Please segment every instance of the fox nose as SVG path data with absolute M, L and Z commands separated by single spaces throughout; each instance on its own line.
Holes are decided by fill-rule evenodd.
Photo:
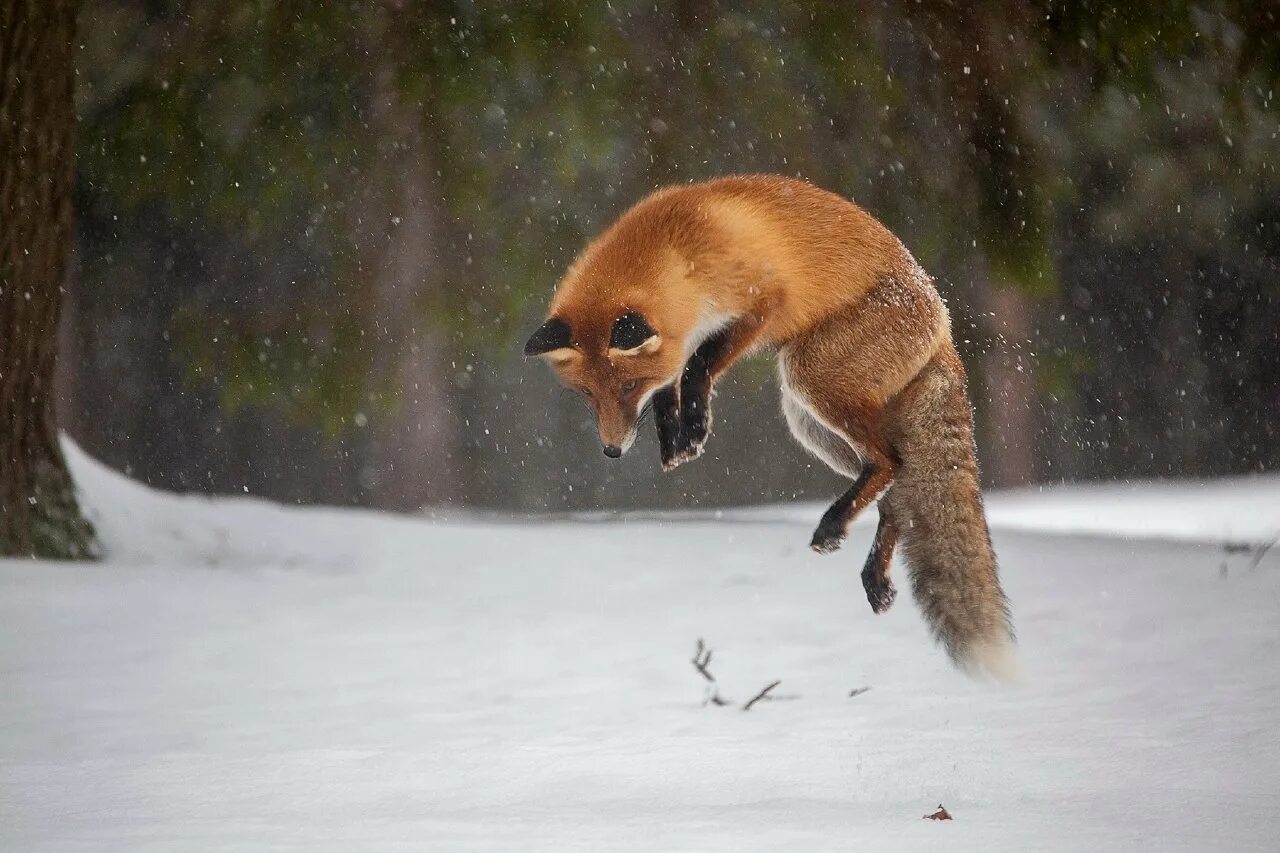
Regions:
M 603 451 L 605 455 L 611 458 L 620 458 L 623 452 L 621 447 L 611 444 L 607 444 L 603 446 Z

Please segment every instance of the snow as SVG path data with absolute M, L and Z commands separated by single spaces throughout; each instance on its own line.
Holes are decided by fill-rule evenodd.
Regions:
M 1280 474 L 1198 480 L 1175 480 L 1040 487 L 995 492 L 986 497 L 989 524 L 995 529 L 1050 533 L 1224 544 L 1234 546 L 1269 545 L 1280 540 Z M 765 520 L 802 524 L 822 515 L 825 505 L 800 503 L 736 510 L 733 515 L 740 519 Z M 875 513 L 864 513 L 856 523 L 875 527 Z M 704 512 L 702 518 L 724 518 L 723 512 Z
M 156 493 L 107 471 L 71 447 L 73 467 L 111 556 L 104 565 L 0 562 L 0 850 L 404 849 L 972 849 L 1275 849 L 1272 807 L 1280 781 L 1280 552 L 1229 553 L 1217 539 L 1264 541 L 1278 528 L 1275 478 L 1203 486 L 1087 487 L 992 496 L 994 537 L 1017 620 L 1027 682 L 1011 689 L 970 682 L 947 666 L 906 594 L 887 616 L 873 616 L 857 581 L 871 531 L 861 524 L 837 556 L 816 556 L 805 548 L 816 514 L 754 511 L 707 516 L 612 516 L 591 520 L 429 520 Z M 777 698 L 750 710 L 702 706 L 703 683 L 689 662 L 697 637 L 707 639 L 722 694 L 740 702 L 778 678 Z M 942 802 L 954 821 L 921 820 Z
M 1212 481 L 1173 481 L 1060 487 L 1011 491 L 997 495 L 991 506 L 991 524 L 1009 529 L 1178 540 L 1243 543 L 1271 543 L 1280 537 L 1280 475 L 1224 478 Z

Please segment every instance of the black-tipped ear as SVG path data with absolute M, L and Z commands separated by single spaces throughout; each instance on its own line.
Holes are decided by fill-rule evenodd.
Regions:
M 524 349 L 524 356 L 538 356 L 557 349 L 566 348 L 572 346 L 570 326 L 561 318 L 550 318 L 540 327 L 533 334 L 526 343 Z
M 612 327 L 609 347 L 623 350 L 629 350 L 638 347 L 657 334 L 648 323 L 643 316 L 635 312 L 629 312 L 615 319 Z

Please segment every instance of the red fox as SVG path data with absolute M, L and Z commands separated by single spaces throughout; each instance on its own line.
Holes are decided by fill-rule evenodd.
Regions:
M 730 177 L 659 190 L 632 207 L 584 250 L 568 269 L 553 299 L 547 321 L 527 340 L 525 355 L 545 358 L 565 385 L 579 392 L 594 410 L 605 455 L 616 458 L 631 448 L 642 413 L 653 407 L 663 469 L 669 470 L 700 455 L 713 423 L 709 404 L 715 380 L 746 353 L 758 348 L 776 349 L 785 419 L 798 442 L 853 483 L 824 513 L 810 546 L 823 554 L 838 549 L 854 516 L 879 497 L 879 524 L 861 578 L 872 609 L 880 614 L 897 595 L 888 571 L 896 543 L 902 544 L 916 598 L 934 634 L 956 664 L 973 674 L 1013 676 L 1013 636 L 1009 606 L 999 581 L 981 497 L 965 373 L 951 338 L 949 315 L 928 275 L 893 234 L 866 211 L 841 197 L 794 178 L 762 175 Z

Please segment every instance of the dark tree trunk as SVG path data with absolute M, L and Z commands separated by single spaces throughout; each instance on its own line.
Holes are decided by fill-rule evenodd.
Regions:
M 417 108 L 405 100 L 398 88 L 394 61 L 405 48 L 396 37 L 381 40 L 389 56 L 375 72 L 369 125 L 377 137 L 377 155 L 368 175 L 371 196 L 362 211 L 365 222 L 360 238 L 365 248 L 364 268 L 368 277 L 373 353 L 369 392 L 374 396 L 389 396 L 390 408 L 371 423 L 362 482 L 368 502 L 377 507 L 413 511 L 428 505 L 446 503 L 457 495 L 449 456 L 453 441 L 442 332 L 427 326 L 426 297 L 442 285 L 443 204 L 432 161 L 432 151 Z
M 1040 434 L 1035 366 L 1030 356 L 1030 343 L 1034 335 L 1034 307 L 1030 299 L 1013 286 L 1000 288 L 987 277 L 978 282 L 976 303 L 987 317 L 984 324 L 993 341 L 981 360 L 982 382 L 987 397 L 981 419 L 982 431 L 980 442 L 986 452 L 981 460 L 985 481 L 996 487 L 1013 487 L 1031 484 L 1039 479 L 1037 456 Z
M 0 555 L 76 559 L 95 556 L 94 532 L 78 508 L 74 486 L 60 448 L 54 410 L 53 385 L 64 274 L 71 245 L 74 110 L 73 95 L 76 2 L 72 0 L 6 0 L 0 4 Z
M 401 4 L 386 3 L 367 34 L 366 50 L 378 59 L 369 72 L 368 134 L 374 145 L 373 156 L 362 176 L 352 224 L 352 235 L 358 255 L 359 301 L 368 335 L 361 342 L 370 349 L 366 392 L 370 403 L 367 424 L 347 439 L 361 462 L 358 480 L 359 503 L 373 507 L 410 511 L 450 501 L 457 493 L 450 452 L 454 441 L 443 331 L 429 327 L 427 305 L 444 283 L 442 264 L 447 236 L 446 205 L 435 166 L 437 146 L 423 120 L 424 104 L 410 102 L 402 89 L 400 70 L 411 63 L 410 25 Z

